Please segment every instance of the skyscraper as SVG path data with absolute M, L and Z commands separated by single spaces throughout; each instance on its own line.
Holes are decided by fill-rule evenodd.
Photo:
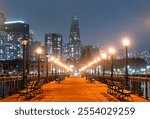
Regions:
M 79 61 L 81 53 L 81 46 L 80 35 L 79 24 L 78 19 L 76 15 L 74 15 L 72 19 L 70 32 L 69 43 L 70 58 L 70 59 L 74 61 L 75 59 L 75 61 Z
M 55 33 L 51 33 L 53 34 L 47 34 L 45 35 L 45 39 L 46 53 L 50 55 L 52 55 L 57 58 L 61 58 L 62 56 L 62 35 Z

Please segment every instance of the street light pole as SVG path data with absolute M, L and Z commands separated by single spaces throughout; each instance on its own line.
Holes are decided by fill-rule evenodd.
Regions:
M 98 72 L 98 79 L 100 75 L 100 63 L 99 63 L 101 59 L 100 57 L 97 58 L 98 64 L 98 70 L 97 68 Z
M 96 76 L 97 69 L 96 65 L 94 71 L 94 72 Z
M 23 49 L 23 86 L 25 87 L 27 82 L 26 81 L 25 72 L 26 74 L 26 49 L 27 43 L 27 39 L 23 39 L 22 41 Z
M 42 52 L 42 49 L 40 48 L 37 49 L 38 61 L 38 80 L 40 80 L 40 56 Z
M 48 61 L 49 55 L 47 53 L 46 58 L 46 77 L 48 82 L 48 69 L 49 65 L 48 67 Z
M 53 56 L 50 58 L 51 62 L 51 73 L 53 77 L 53 65 L 54 57 Z
M 126 55 L 125 60 L 125 73 L 126 85 L 128 85 L 128 48 L 129 47 L 125 46 L 125 55 L 126 53 L 125 57 Z
M 105 76 L 105 59 L 103 59 L 103 80 Z
M 123 43 L 125 47 L 125 76 L 126 82 L 126 86 L 128 86 L 128 51 L 129 41 L 127 37 L 126 36 L 123 40 Z
M 114 66 L 113 63 L 114 65 L 113 59 L 114 61 L 114 57 L 112 53 L 111 56 L 111 77 L 113 80 L 113 70 Z
M 109 48 L 110 55 L 111 53 L 110 59 L 111 57 L 111 78 L 113 81 L 113 75 L 114 63 L 114 55 L 115 51 L 112 47 L 110 50 Z
M 38 54 L 38 81 L 40 78 L 40 54 Z
M 101 55 L 103 59 L 103 80 L 105 76 L 105 62 L 107 55 L 105 53 L 101 53 L 103 54 Z
M 98 78 L 100 75 L 100 66 L 98 64 Z
M 52 77 L 53 75 L 53 60 L 51 63 L 51 67 Z

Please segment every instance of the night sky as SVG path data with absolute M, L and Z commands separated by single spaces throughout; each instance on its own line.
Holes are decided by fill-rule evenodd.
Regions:
M 96 45 L 103 45 L 103 48 L 106 49 L 110 46 L 114 46 L 118 49 L 122 47 L 122 43 L 121 41 L 122 37 L 127 36 L 129 37 L 131 41 L 130 50 L 150 50 L 149 46 L 150 44 L 150 0 L 0 0 L 0 10 L 6 14 L 7 21 L 14 20 L 22 20 L 29 24 L 31 29 L 34 33 L 34 40 L 40 41 L 44 43 L 44 34 L 49 33 L 59 33 L 63 35 L 64 42 L 69 42 L 69 36 L 71 21 L 71 19 L 74 14 L 78 15 L 79 23 L 80 25 L 81 41 L 83 45 L 87 44 Z

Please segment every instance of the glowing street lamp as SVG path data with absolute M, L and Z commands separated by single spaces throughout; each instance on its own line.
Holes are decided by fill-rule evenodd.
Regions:
M 101 56 L 103 60 L 103 79 L 105 76 L 105 61 L 107 57 L 107 54 L 106 53 L 102 53 Z
M 42 49 L 39 47 L 36 52 L 37 52 L 38 58 L 38 81 L 40 78 L 40 56 L 42 52 Z
M 130 43 L 128 38 L 126 37 L 124 38 L 123 39 L 123 45 L 125 46 L 129 46 L 129 42 Z
M 26 86 L 25 71 L 26 71 L 26 49 L 27 43 L 27 39 L 23 39 L 22 41 L 23 49 L 23 86 Z
M 113 74 L 114 62 L 114 57 L 115 49 L 111 48 L 110 47 L 109 52 L 111 55 L 111 78 L 113 81 Z
M 110 48 L 109 51 L 110 54 L 114 54 L 115 53 L 115 49 L 114 48 Z
M 107 58 L 107 54 L 106 53 L 102 53 L 101 56 L 104 60 L 105 59 Z
M 124 38 L 123 39 L 123 44 L 125 48 L 125 73 L 126 85 L 128 85 L 128 49 L 129 43 L 130 43 L 128 38 L 126 37 Z

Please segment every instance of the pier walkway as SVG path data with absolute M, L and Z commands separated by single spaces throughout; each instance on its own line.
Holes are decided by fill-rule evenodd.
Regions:
M 111 95 L 107 93 L 107 85 L 96 81 L 93 83 L 91 83 L 84 78 L 80 76 L 71 76 L 67 78 L 61 82 L 59 83 L 52 82 L 48 83 L 43 86 L 43 90 L 44 90 L 43 94 L 38 94 L 34 97 L 33 98 L 25 99 L 24 97 L 20 97 L 19 100 L 16 100 L 19 94 L 14 94 L 5 98 L 1 99 L 0 98 L 0 102 L 118 102 L 122 101 L 124 102 L 126 101 L 116 99 L 115 96 Z M 136 102 L 147 102 L 150 100 L 147 100 L 134 94 L 131 95 L 135 103 Z

